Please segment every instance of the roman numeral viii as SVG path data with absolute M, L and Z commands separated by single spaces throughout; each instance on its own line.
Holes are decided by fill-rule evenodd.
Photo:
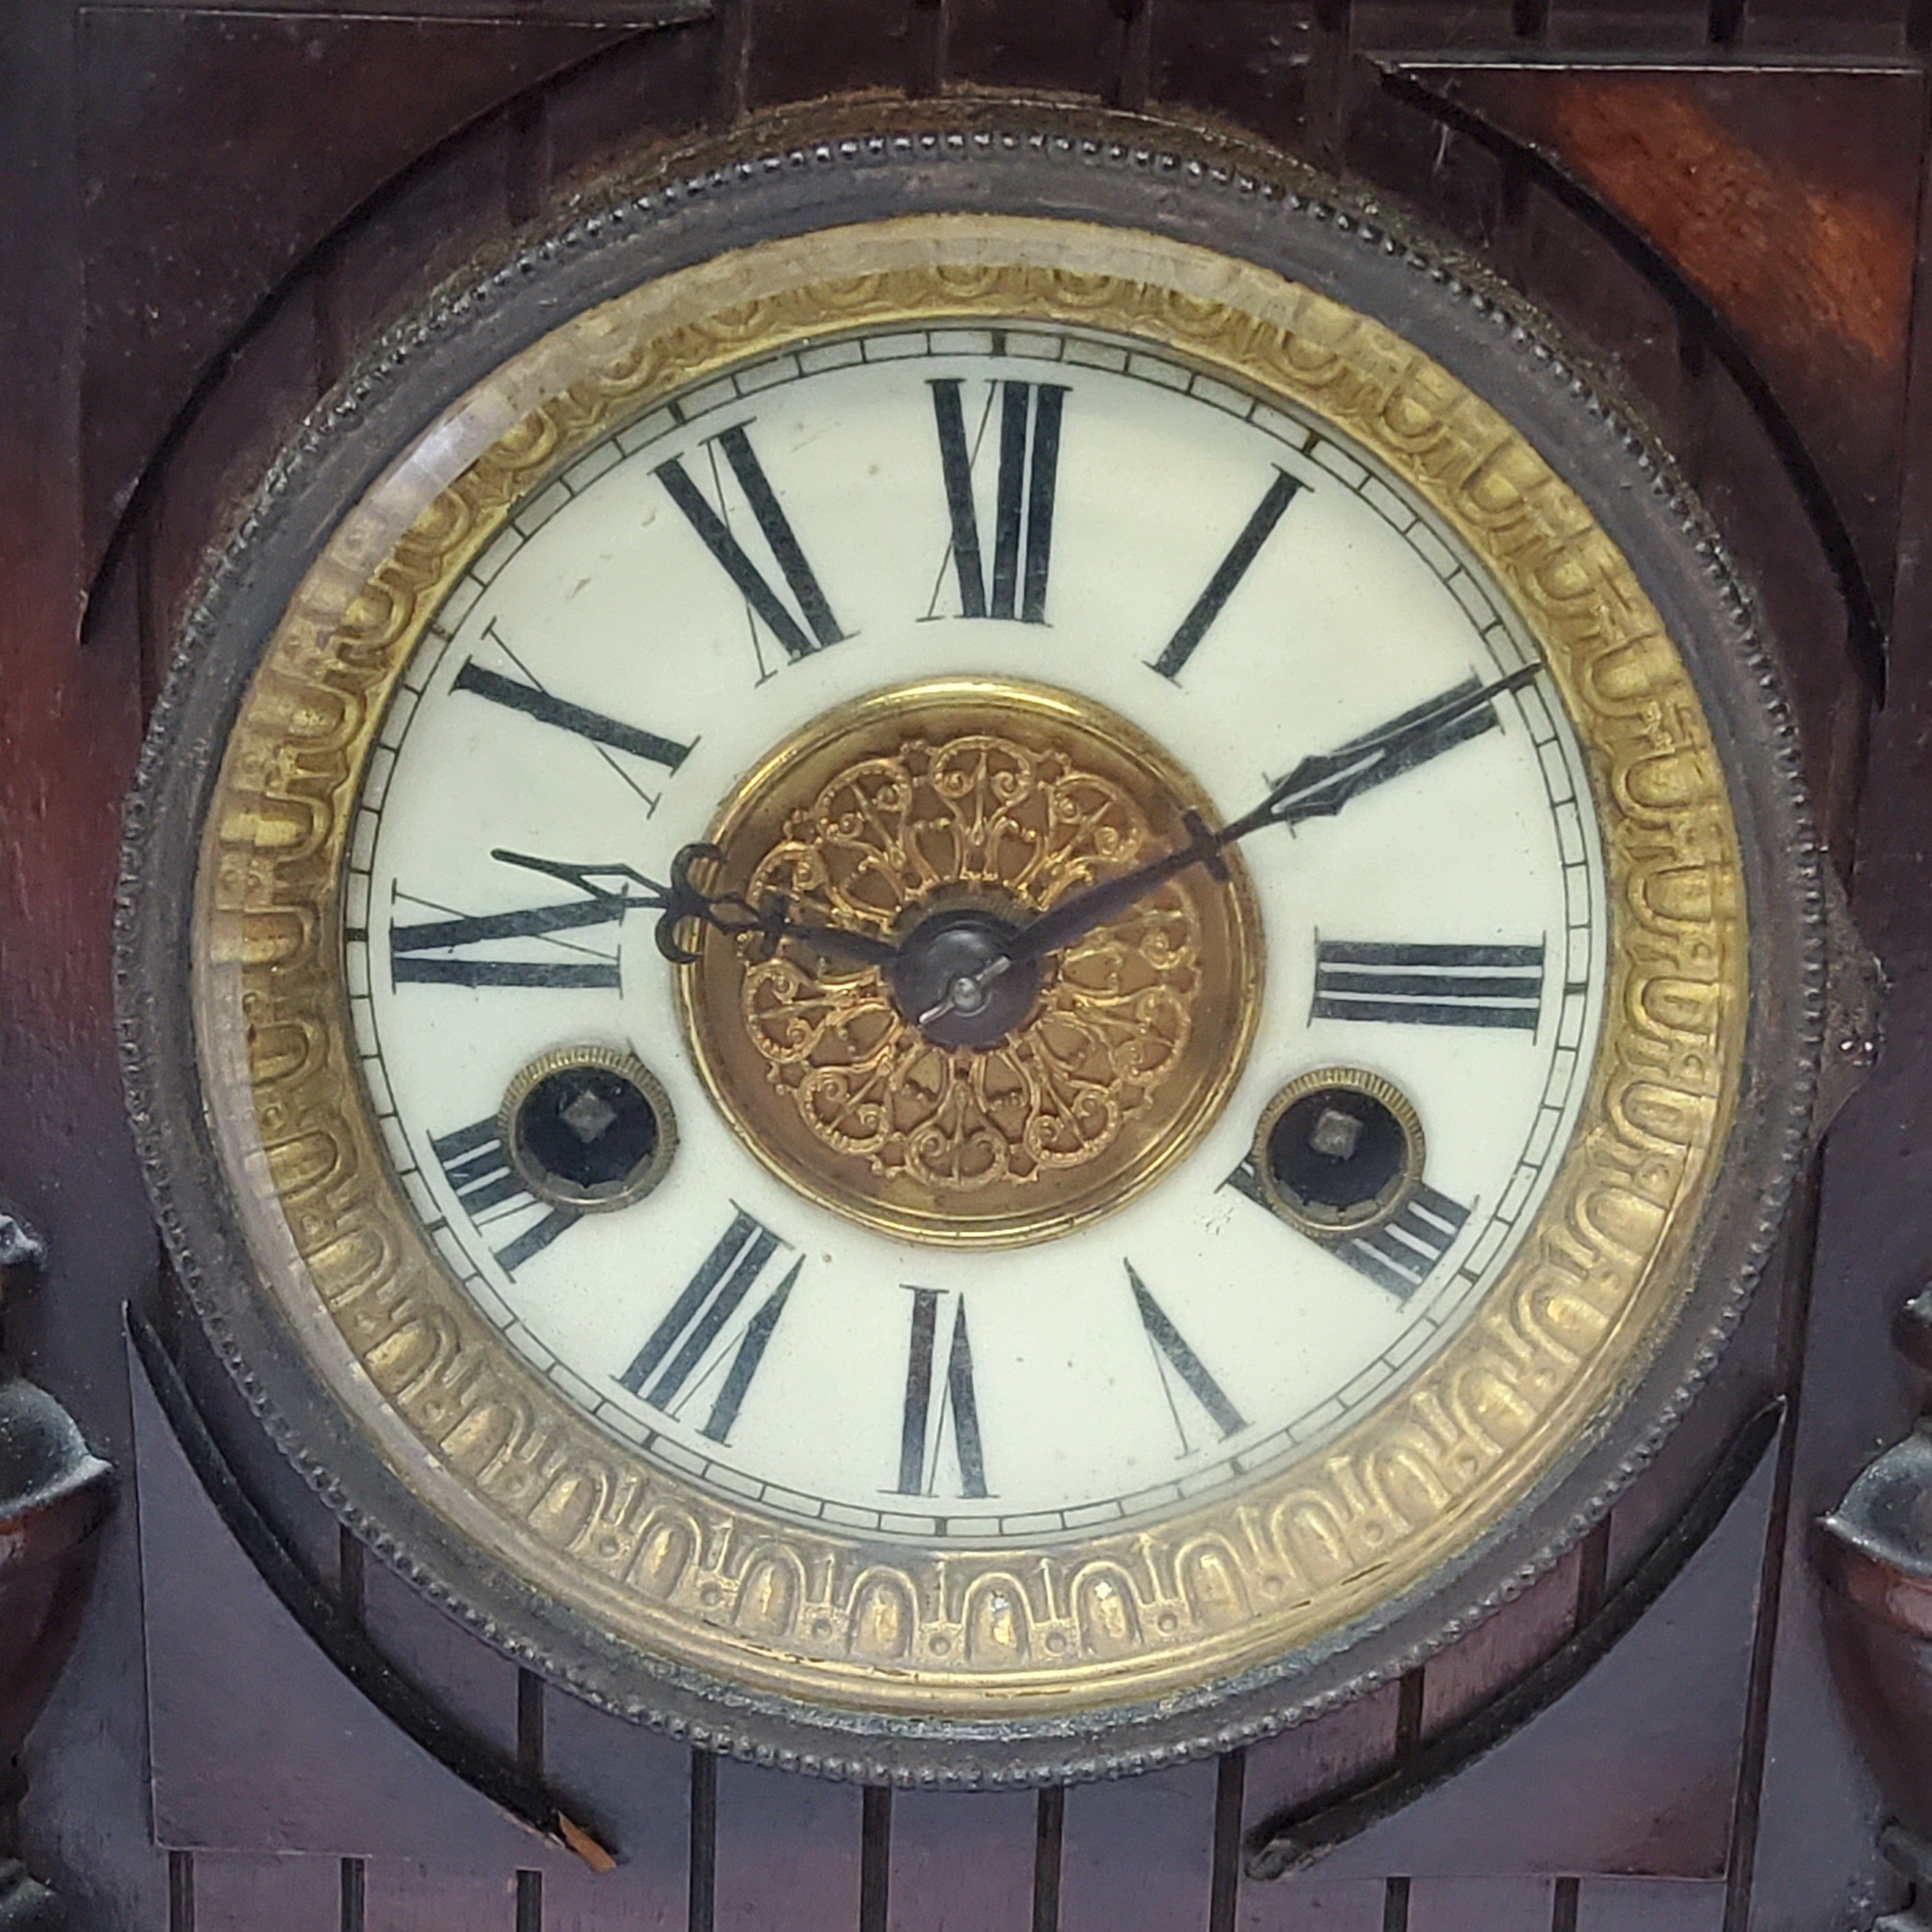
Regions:
M 726 1334 L 733 1318 L 781 1247 L 790 1245 L 744 1210 L 736 1209 L 729 1225 L 618 1381 L 623 1388 L 666 1413 L 680 1414 L 690 1400 L 706 1389 L 716 1389 L 701 1434 L 713 1442 L 726 1442 L 804 1263 L 802 1255 L 794 1261 L 734 1338 Z
M 1535 1031 L 1539 1022 L 1545 946 L 1418 944 L 1317 939 L 1312 1018 Z
M 973 440 L 968 444 L 959 378 L 930 380 L 951 531 L 951 551 L 963 618 L 995 617 L 1043 624 L 1050 564 L 1061 422 L 1066 386 L 1011 381 L 989 383 L 987 401 Z M 987 582 L 973 485 L 973 458 L 996 399 L 1000 405 L 1000 435 L 991 577 Z
M 655 471 L 672 500 L 756 615 L 768 626 L 789 659 L 795 662 L 845 637 L 742 424 L 723 430 L 706 444 L 708 449 L 723 453 L 796 606 L 796 616 L 748 555 L 730 527 L 726 515 L 702 493 L 677 457 L 657 465 Z
M 480 1233 L 517 1219 L 540 1204 L 515 1172 L 499 1139 L 494 1115 L 432 1140 L 431 1147 L 461 1205 Z M 498 1264 L 509 1274 L 547 1247 L 581 1217 L 579 1209 L 551 1205 L 505 1245 L 493 1251 Z
M 964 1301 L 930 1288 L 914 1287 L 896 1491 L 903 1495 L 937 1494 L 939 1467 L 950 1437 L 957 1481 L 953 1493 L 974 1499 L 988 1496 Z M 939 1339 L 943 1314 L 948 1318 L 950 1332 L 943 1345 Z M 935 1397 L 935 1375 L 943 1355 L 944 1362 Z
M 1320 1244 L 1345 1263 L 1404 1303 L 1423 1286 L 1453 1244 L 1468 1217 L 1469 1209 L 1423 1182 L 1398 1215 L 1366 1234 Z M 1274 1212 L 1249 1160 L 1244 1160 L 1228 1177 L 1226 1183 L 1269 1212 Z

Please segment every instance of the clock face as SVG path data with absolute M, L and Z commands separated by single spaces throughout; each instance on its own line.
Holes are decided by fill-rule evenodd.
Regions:
M 894 326 L 782 351 L 679 393 L 562 467 L 450 587 L 379 734 L 351 835 L 344 957 L 362 1076 L 410 1202 L 478 1311 L 573 1406 L 649 1456 L 788 1515 L 910 1539 L 997 1543 L 1134 1521 L 1332 1442 L 1466 1325 L 1534 1221 L 1578 1113 L 1600 1018 L 1607 950 L 1603 867 L 1582 748 L 1542 678 L 1480 695 L 1539 659 L 1521 621 L 1454 531 L 1350 437 L 1151 346 L 1087 329 Z M 1186 819 L 1225 827 L 1310 759 L 1341 752 L 1342 774 L 1244 837 L 1083 932 L 986 982 L 977 1031 L 932 987 L 908 1001 L 889 964 L 666 920 L 652 896 L 689 843 L 716 839 L 708 885 L 878 945 L 1018 932 L 1091 885 L 1189 847 Z M 642 1169 L 649 1191 L 584 1201 L 586 1176 Z
M 415 321 L 285 457 L 190 625 L 131 814 L 122 950 L 135 1117 L 181 1275 L 250 1398 L 351 1523 L 498 1640 L 618 1709 L 781 1761 L 861 1778 L 1063 1779 L 1227 1745 L 1409 1664 L 1559 1553 L 1654 1445 L 1736 1319 L 1796 1161 L 1816 1044 L 1815 894 L 1788 735 L 1722 561 L 1655 461 L 1540 336 L 1324 203 L 1176 168 L 1194 239 L 1146 233 L 1141 153 L 984 134 L 800 151 L 616 203 Z

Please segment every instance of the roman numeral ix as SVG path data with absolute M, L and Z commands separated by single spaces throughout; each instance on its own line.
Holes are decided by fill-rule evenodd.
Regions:
M 794 1261 L 732 1343 L 724 1337 L 727 1326 L 780 1248 L 790 1244 L 744 1210 L 735 1208 L 731 1222 L 618 1381 L 622 1386 L 654 1407 L 675 1415 L 724 1371 L 700 1433 L 713 1442 L 726 1442 L 804 1263 L 802 1255 Z
M 948 1437 L 951 1439 L 957 1481 L 956 1494 L 971 1499 L 988 1496 L 964 1301 L 930 1288 L 914 1287 L 896 1491 L 900 1494 L 931 1496 L 937 1492 L 938 1467 Z M 942 1308 L 950 1317 L 950 1336 L 943 1348 L 945 1364 L 935 1404 L 934 1384 L 942 1348 L 939 1338 Z
M 394 983 L 429 983 L 466 986 L 616 989 L 620 982 L 616 956 L 555 939 L 555 935 L 615 924 L 621 920 L 627 903 L 620 895 L 602 894 L 560 904 L 474 917 L 454 914 L 434 921 L 392 924 L 390 932 L 391 970 Z M 508 939 L 543 939 L 562 952 L 578 957 L 526 959 L 466 957 L 474 949 Z
M 1423 944 L 1317 939 L 1312 1018 L 1535 1031 L 1539 1022 L 1545 950 L 1541 942 L 1533 946 Z
M 796 616 L 750 558 L 732 531 L 725 515 L 700 491 L 677 457 L 655 469 L 670 497 L 758 617 L 763 620 L 790 659 L 795 662 L 845 637 L 745 433 L 745 425 L 735 425 L 708 440 L 707 449 L 723 453 L 797 608 Z
M 430 1140 L 432 1149 L 461 1207 L 481 1233 L 540 1205 L 517 1175 L 498 1137 L 496 1119 L 492 1116 Z M 539 1218 L 503 1247 L 493 1251 L 498 1264 L 509 1274 L 547 1247 L 581 1217 L 579 1209 L 549 1205 Z
M 959 378 L 930 380 L 951 531 L 951 556 L 957 584 L 962 618 L 1004 618 L 1043 624 L 1050 565 L 1065 386 L 1004 380 L 990 384 L 985 411 L 971 446 L 967 437 Z M 1000 417 L 991 580 L 986 576 L 973 483 L 973 458 L 997 397 Z

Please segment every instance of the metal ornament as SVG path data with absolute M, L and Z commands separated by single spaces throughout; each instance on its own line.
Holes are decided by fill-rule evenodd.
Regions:
M 163 1228 L 210 1335 L 277 1440 L 368 1542 L 492 1640 L 604 1704 L 709 1744 L 828 1776 L 974 1784 L 1080 1778 L 1229 1748 L 1409 1668 L 1556 1559 L 1652 1453 L 1711 1364 L 1765 1256 L 1805 1141 L 1821 1023 L 1819 888 L 1788 721 L 1717 542 L 1662 459 L 1598 394 L 1546 326 L 1444 256 L 1270 157 L 1153 144 L 1147 125 L 1038 112 L 1002 127 L 931 112 L 804 145 L 740 144 L 616 194 L 451 292 L 382 346 L 285 453 L 191 617 L 131 803 L 119 933 L 131 1111 Z M 969 318 L 1068 323 L 1141 339 L 1344 435 L 1450 526 L 1514 605 L 1590 759 L 1611 892 L 1608 1016 L 1581 1120 L 1545 1204 L 1473 1320 L 1395 1395 L 1315 1458 L 1131 1529 L 979 1553 L 806 1528 L 703 1487 L 595 1426 L 531 1373 L 469 1305 L 402 1198 L 355 1074 L 343 982 L 341 875 L 348 822 L 385 709 L 447 587 L 566 465 L 666 397 L 756 356 L 870 325 Z M 712 1004 L 765 998 L 756 943 L 719 942 L 685 973 L 695 1039 Z M 1238 929 L 1240 894 L 1197 870 L 1183 899 Z M 716 1076 L 743 1109 L 791 1106 L 761 1068 Z M 1165 773 L 1140 809 L 1186 797 Z

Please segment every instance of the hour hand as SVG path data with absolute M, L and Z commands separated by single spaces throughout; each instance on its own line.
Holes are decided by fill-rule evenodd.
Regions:
M 756 906 L 742 892 L 716 892 L 699 885 L 692 875 L 696 867 L 716 866 L 724 856 L 716 846 L 698 842 L 682 847 L 673 859 L 669 883 L 659 883 L 627 864 L 577 865 L 501 849 L 491 855 L 498 860 L 563 879 L 594 896 L 611 897 L 659 913 L 654 939 L 662 955 L 675 964 L 695 964 L 702 953 L 681 937 L 680 929 L 691 923 L 731 935 L 755 934 L 768 951 L 785 939 L 794 939 L 829 957 L 864 965 L 887 966 L 897 957 L 897 947 L 869 935 L 793 919 L 783 898 L 774 897 Z M 628 889 L 632 883 L 644 889 L 634 897 Z M 609 881 L 623 882 L 614 890 Z

